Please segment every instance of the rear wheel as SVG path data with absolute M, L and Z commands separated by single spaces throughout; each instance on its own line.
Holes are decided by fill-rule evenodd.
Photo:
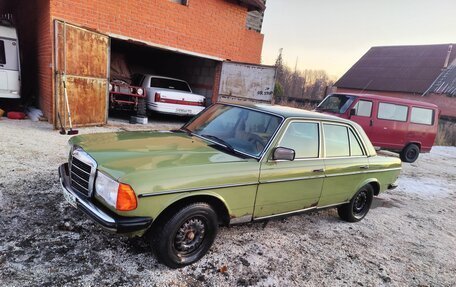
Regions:
M 341 219 L 350 222 L 355 222 L 359 221 L 364 218 L 367 214 L 371 206 L 374 192 L 373 188 L 369 183 L 360 189 L 352 198 L 349 203 L 342 205 L 338 207 L 338 213 Z
M 172 268 L 179 268 L 194 263 L 203 257 L 207 252 L 211 246 L 216 236 L 218 229 L 218 223 L 216 213 L 211 206 L 206 203 L 193 203 L 181 209 L 157 228 L 157 232 L 153 241 L 153 247 L 160 262 Z
M 420 150 L 418 146 L 415 144 L 409 144 L 401 151 L 400 156 L 401 160 L 404 162 L 412 163 L 415 162 L 419 155 Z

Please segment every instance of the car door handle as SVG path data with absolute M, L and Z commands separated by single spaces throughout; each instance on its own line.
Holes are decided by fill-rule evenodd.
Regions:
M 321 169 L 316 169 L 312 171 L 314 172 L 324 172 L 324 170 L 322 167 Z
M 363 165 L 365 166 L 360 166 L 360 169 L 369 169 L 369 165 Z
M 370 126 L 373 126 L 373 120 L 371 118 L 370 122 Z

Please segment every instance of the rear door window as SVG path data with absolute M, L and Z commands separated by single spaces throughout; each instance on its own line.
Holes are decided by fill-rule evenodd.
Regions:
M 0 40 L 0 64 L 2 65 L 6 64 L 5 46 L 5 44 L 3 40 Z
M 400 121 L 401 121 L 405 122 L 407 119 L 408 107 L 406 106 L 387 103 L 379 103 L 378 114 L 378 118 L 381 119 Z
M 371 116 L 372 106 L 372 102 L 370 101 L 359 100 L 357 104 L 355 106 L 355 115 L 358 116 L 369 117 Z
M 350 148 L 350 155 L 353 156 L 360 156 L 364 155 L 363 150 L 359 141 L 356 137 L 352 130 L 349 130 Z
M 346 157 L 350 155 L 350 148 L 348 132 L 348 128 L 345 126 L 329 124 L 324 124 L 324 141 L 326 149 L 326 157 Z
M 3 39 L 0 39 L 0 67 L 4 69 L 5 70 L 10 70 L 17 71 L 19 68 L 18 48 L 17 41 L 15 40 Z
M 429 125 L 433 125 L 434 112 L 432 109 L 420 108 L 416 107 L 412 107 L 411 112 L 411 117 L 410 121 L 413 123 Z

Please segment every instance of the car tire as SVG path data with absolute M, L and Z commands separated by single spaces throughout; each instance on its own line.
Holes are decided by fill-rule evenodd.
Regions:
M 409 144 L 401 151 L 400 156 L 400 157 L 403 162 L 412 163 L 416 161 L 419 155 L 420 150 L 418 146 L 415 144 Z
M 350 222 L 357 222 L 363 219 L 367 214 L 372 204 L 374 191 L 372 185 L 368 184 L 360 188 L 350 201 L 349 203 L 342 205 L 338 207 L 338 213 L 341 219 Z
M 166 220 L 156 229 L 156 233 L 152 242 L 155 253 L 160 262 L 172 268 L 180 268 L 193 263 L 202 258 L 210 248 L 214 241 L 218 230 L 218 225 L 217 214 L 209 204 L 205 203 L 194 203 L 184 207 L 167 220 Z

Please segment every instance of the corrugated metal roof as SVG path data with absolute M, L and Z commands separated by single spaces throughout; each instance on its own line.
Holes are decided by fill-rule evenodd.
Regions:
M 449 55 L 449 48 L 452 44 L 443 44 L 441 45 L 397 46 L 373 47 L 351 68 L 335 83 L 336 87 L 376 91 L 384 91 L 405 92 L 422 94 L 428 90 L 442 72 L 446 61 L 453 62 L 456 58 L 456 48 Z
M 428 92 L 431 93 L 443 94 L 451 96 L 456 96 L 456 58 L 439 76 L 430 88 Z

